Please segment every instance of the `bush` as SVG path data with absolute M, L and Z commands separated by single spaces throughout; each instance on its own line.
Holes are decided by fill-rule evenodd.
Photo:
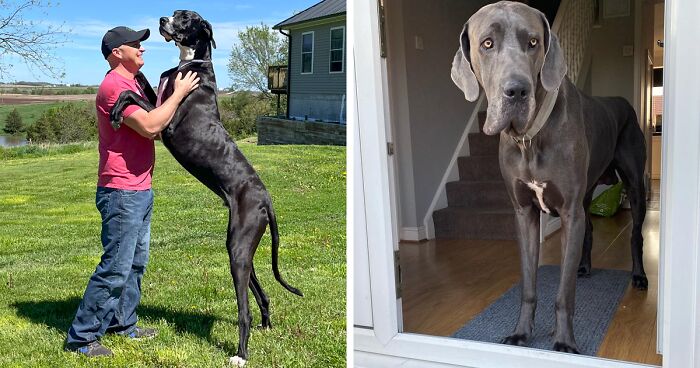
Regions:
M 65 143 L 95 140 L 97 137 L 97 127 L 96 114 L 94 108 L 91 104 L 81 103 L 69 103 L 58 107 L 47 110 L 27 131 L 27 138 L 32 141 L 38 143 Z
M 225 128 L 234 138 L 238 139 L 248 137 L 256 134 L 256 120 L 258 116 L 276 114 L 275 108 L 271 102 L 261 94 L 244 91 L 235 93 L 230 97 L 224 97 L 219 102 L 219 109 L 222 122 Z
M 17 109 L 15 108 L 10 112 L 6 118 L 5 122 L 5 126 L 3 129 L 4 132 L 8 134 L 16 134 L 24 131 L 25 128 L 22 122 L 22 118 Z

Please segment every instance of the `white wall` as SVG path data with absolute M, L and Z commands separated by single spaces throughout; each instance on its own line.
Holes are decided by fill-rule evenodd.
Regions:
M 630 14 L 625 17 L 607 18 L 601 17 L 601 28 L 593 28 L 591 40 L 592 59 L 591 64 L 591 93 L 595 96 L 621 96 L 625 98 L 634 106 L 634 66 L 635 56 L 623 56 L 623 46 L 635 46 L 635 22 L 634 15 L 637 1 L 630 0 Z M 634 50 L 636 55 L 639 50 Z
M 655 67 L 663 67 L 663 50 L 656 42 L 656 40 L 664 40 L 663 30 L 664 26 L 664 2 L 654 4 L 654 47 L 654 63 Z
M 436 0 L 432 1 L 412 0 L 386 0 L 386 5 L 388 75 L 390 79 L 391 118 L 394 131 L 396 149 L 398 192 L 400 207 L 400 227 L 422 227 L 422 222 L 475 104 L 466 101 L 458 88 L 452 82 L 450 76 L 451 63 L 459 44 L 459 35 L 463 25 L 472 14 L 490 1 Z M 422 49 L 416 48 L 416 37 L 422 42 Z

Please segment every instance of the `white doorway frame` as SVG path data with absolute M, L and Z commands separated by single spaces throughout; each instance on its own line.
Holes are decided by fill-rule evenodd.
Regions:
M 358 367 L 462 367 L 633 368 L 645 365 L 547 351 L 400 332 L 395 287 L 393 250 L 396 234 L 392 227 L 388 155 L 386 151 L 387 98 L 385 65 L 380 60 L 376 0 L 356 0 L 348 3 L 349 28 L 354 35 L 350 50 L 353 54 L 355 90 L 350 122 L 359 130 L 359 142 L 353 141 L 350 145 L 361 144 L 362 149 L 353 155 L 350 160 L 361 160 L 364 197 L 353 199 L 352 210 L 365 212 L 365 224 L 353 224 L 367 230 L 364 234 L 355 233 L 350 239 L 360 236 L 368 251 L 367 268 L 370 277 L 372 326 L 353 327 L 354 353 L 351 359 Z M 663 338 L 663 367 L 700 367 L 700 222 L 700 88 L 700 74 L 696 72 L 700 48 L 695 46 L 700 29 L 697 17 L 700 12 L 700 3 L 696 0 L 666 0 L 665 16 L 664 95 L 663 169 L 661 187 L 660 254 L 659 275 L 663 293 L 659 295 L 660 322 L 658 329 Z

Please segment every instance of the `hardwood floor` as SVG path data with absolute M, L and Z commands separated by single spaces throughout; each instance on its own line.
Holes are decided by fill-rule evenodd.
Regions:
M 404 331 L 439 336 L 450 336 L 520 280 L 519 249 L 514 241 L 479 241 L 434 240 L 418 243 L 400 243 L 400 259 L 402 274 Z M 651 209 L 647 214 L 643 230 L 644 242 L 644 263 L 649 282 L 649 290 L 641 291 L 628 287 L 598 352 L 598 357 L 657 365 L 661 365 L 662 357 L 656 353 L 656 323 L 658 280 L 659 212 Z M 594 217 L 592 261 L 594 268 L 631 269 L 630 243 L 631 221 L 630 210 L 622 210 L 612 218 Z M 560 264 L 560 237 L 556 232 L 544 242 L 541 249 L 541 264 Z

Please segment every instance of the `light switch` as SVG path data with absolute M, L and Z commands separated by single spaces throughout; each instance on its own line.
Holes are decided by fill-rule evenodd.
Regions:
M 418 36 L 415 36 L 415 49 L 419 50 L 423 50 L 424 46 L 422 37 Z
M 622 53 L 624 57 L 633 56 L 634 52 L 633 46 L 631 45 L 625 45 L 624 44 Z

